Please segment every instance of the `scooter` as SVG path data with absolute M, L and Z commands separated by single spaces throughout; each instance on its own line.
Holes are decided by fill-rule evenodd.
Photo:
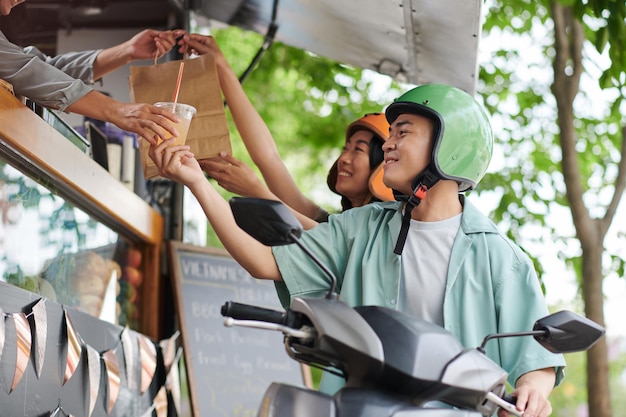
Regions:
M 294 298 L 286 312 L 228 301 L 221 307 L 226 326 L 242 326 L 283 332 L 285 349 L 290 357 L 301 363 L 343 376 L 347 382 L 333 397 L 311 389 L 273 382 L 266 391 L 256 417 L 473 417 L 490 416 L 500 407 L 517 416 L 523 415 L 513 404 L 514 400 L 506 391 L 507 372 L 485 355 L 485 346 L 490 340 L 507 337 L 532 337 L 552 353 L 564 353 L 587 350 L 604 335 L 605 329 L 588 319 L 569 311 L 561 311 L 538 320 L 531 331 L 487 335 L 479 348 L 464 348 L 452 334 L 437 325 L 416 319 L 404 313 L 379 306 L 365 306 L 351 307 L 338 299 L 335 276 L 300 241 L 302 226 L 288 208 L 281 203 L 269 200 L 235 197 L 230 203 L 237 225 L 266 246 L 296 244 L 309 255 L 329 278 L 329 290 L 324 298 Z M 433 401 L 445 403 L 446 407 L 433 407 L 424 405 Z

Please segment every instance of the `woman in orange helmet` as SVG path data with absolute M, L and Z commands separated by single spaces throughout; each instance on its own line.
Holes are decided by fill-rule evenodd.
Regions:
M 181 51 L 200 55 L 210 52 L 214 55 L 221 88 L 229 106 L 233 119 L 251 157 L 260 170 L 267 185 L 264 186 L 251 168 L 231 155 L 223 154 L 218 158 L 198 161 L 202 169 L 228 191 L 246 196 L 281 200 L 295 211 L 305 228 L 309 228 L 328 218 L 329 213 L 305 196 L 296 184 L 281 158 L 273 138 L 268 128 L 246 95 L 239 80 L 222 53 L 213 37 L 196 34 L 186 34 L 180 42 Z M 342 210 L 364 205 L 372 201 L 393 199 L 392 193 L 379 180 L 376 185 L 369 186 L 371 175 L 383 161 L 382 145 L 388 136 L 389 125 L 383 113 L 370 113 L 358 119 L 349 125 L 346 132 L 346 140 L 342 152 L 330 170 L 327 182 L 332 191 L 342 196 Z

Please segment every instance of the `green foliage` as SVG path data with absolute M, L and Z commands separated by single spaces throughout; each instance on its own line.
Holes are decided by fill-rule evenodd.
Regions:
M 549 12 L 547 6 L 549 1 L 543 0 L 513 0 L 509 1 L 490 1 L 486 2 L 488 8 L 488 18 L 484 21 L 483 30 L 488 33 L 497 28 L 509 31 L 521 32 L 528 33 L 534 24 L 539 23 L 543 23 L 549 18 Z
M 326 174 L 343 145 L 347 125 L 366 113 L 380 111 L 401 91 L 397 84 L 389 80 L 389 98 L 374 97 L 369 93 L 373 80 L 364 71 L 276 42 L 265 53 L 257 66 L 243 83 L 244 89 L 269 128 L 285 161 L 296 181 L 308 195 L 313 190 L 327 190 Z M 262 35 L 232 27 L 212 31 L 224 54 L 237 74 L 243 74 L 263 41 Z M 249 158 L 227 111 L 229 118 L 234 155 L 250 163 Z M 335 207 L 326 207 L 331 210 L 339 210 L 339 199 Z
M 551 78 L 544 75 L 550 72 L 553 39 L 548 21 L 550 12 L 547 1 L 513 0 L 490 2 L 483 38 L 497 44 L 480 69 L 479 91 L 493 117 L 497 132 L 496 155 L 491 166 L 498 165 L 482 182 L 477 192 L 494 191 L 502 196 L 492 218 L 506 228 L 510 237 L 528 248 L 557 243 L 561 247 L 576 246 L 575 236 L 565 234 L 550 218 L 555 211 L 569 213 L 560 163 L 561 159 L 555 102 L 551 92 Z M 592 87 L 593 80 L 586 76 L 574 109 L 578 160 L 586 202 L 592 215 L 601 216 L 608 201 L 599 197 L 611 193 L 620 156 L 624 92 L 615 91 L 602 102 Z M 588 34 L 598 22 L 589 18 L 597 12 L 606 21 L 624 14 L 625 5 L 617 12 L 611 1 L 600 2 L 587 1 L 582 9 L 587 17 L 583 20 Z M 623 33 L 614 31 L 605 36 L 612 49 L 623 42 Z M 570 251 L 560 254 L 571 266 L 580 267 L 573 259 L 580 254 Z M 523 235 L 523 231 L 537 226 L 547 233 Z M 611 68 L 624 74 L 626 67 L 613 60 Z M 587 69 L 598 65 L 590 55 L 583 63 Z M 532 22 L 532 26 L 517 24 L 519 19 Z M 599 10 L 612 9 L 612 16 Z M 493 41 L 505 36 L 507 41 Z
M 550 396 L 553 411 L 552 415 L 555 417 L 578 416 L 579 410 L 584 409 L 587 403 L 586 376 L 586 357 L 585 353 L 574 353 L 565 355 L 567 365 L 565 369 L 565 377 L 559 386 L 555 388 Z
M 588 22 L 586 33 L 587 37 L 601 54 L 608 51 L 611 64 L 603 73 L 600 79 L 601 88 L 622 87 L 626 84 L 626 7 L 623 0 L 574 0 L 573 9 L 577 17 L 584 22 Z
M 588 415 L 585 411 L 587 407 L 586 370 L 586 353 L 580 352 L 565 355 L 567 365 L 565 369 L 565 377 L 559 386 L 555 388 L 550 397 L 553 410 L 552 417 L 567 417 L 581 415 Z M 622 340 L 612 340 L 611 350 L 615 356 L 611 358 L 610 375 L 610 385 L 612 392 L 623 393 L 626 389 L 626 374 L 624 370 L 626 366 L 626 356 L 619 344 Z M 612 407 L 615 417 L 626 417 L 626 398 L 620 394 L 612 396 Z
M 561 142 L 555 98 L 552 93 L 551 66 L 555 48 L 550 1 L 513 0 L 503 1 L 493 0 L 490 4 L 483 37 L 493 49 L 481 67 L 479 89 L 486 106 L 493 116 L 497 134 L 495 168 L 481 183 L 478 193 L 494 193 L 501 198 L 492 218 L 518 243 L 529 250 L 536 264 L 548 249 L 555 252 L 565 267 L 575 272 L 580 288 L 583 279 L 582 264 L 582 250 L 572 223 L 561 164 Z M 603 218 L 614 190 L 622 154 L 622 127 L 626 121 L 626 109 L 624 105 L 626 78 L 625 42 L 626 38 L 626 4 L 621 0 L 558 0 L 562 6 L 570 6 L 581 22 L 587 40 L 582 52 L 583 73 L 573 108 L 575 150 L 585 206 L 593 219 Z M 566 379 L 551 396 L 555 416 L 586 415 L 586 354 L 567 355 Z M 614 414 L 624 416 L 624 398 L 619 393 L 624 392 L 624 346 L 620 346 L 622 353 L 610 363 L 612 397 Z M 614 275 L 624 277 L 624 262 L 619 245 L 605 245 L 603 276 Z M 533 24 L 519 24 L 520 19 Z
M 37 276 L 31 276 L 25 275 L 22 269 L 19 265 L 14 265 L 14 269 L 10 270 L 5 273 L 4 278 L 7 282 L 11 284 L 32 292 L 38 292 L 39 288 L 38 285 Z

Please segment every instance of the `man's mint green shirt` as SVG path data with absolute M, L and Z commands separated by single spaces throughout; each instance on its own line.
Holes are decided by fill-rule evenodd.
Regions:
M 454 241 L 449 266 L 443 306 L 444 327 L 458 338 L 464 347 L 478 347 L 487 334 L 531 330 L 536 320 L 549 314 L 533 264 L 520 248 L 498 231 L 494 223 L 481 213 L 466 198 L 460 196 L 464 207 L 459 231 Z M 340 299 L 352 306 L 375 305 L 396 309 L 400 300 L 401 266 L 400 256 L 393 253 L 402 222 L 402 202 L 370 203 L 329 217 L 329 221 L 303 233 L 301 240 L 337 277 L 337 290 L 340 294 Z M 329 287 L 328 279 L 318 266 L 296 245 L 273 247 L 273 253 L 283 279 L 276 287 L 281 302 L 286 308 L 293 297 L 316 297 L 325 295 Z M 520 376 L 530 371 L 558 366 L 557 383 L 562 379 L 563 356 L 551 353 L 542 347 L 531 337 L 494 339 L 486 345 L 486 354 L 509 373 L 509 382 L 513 387 Z

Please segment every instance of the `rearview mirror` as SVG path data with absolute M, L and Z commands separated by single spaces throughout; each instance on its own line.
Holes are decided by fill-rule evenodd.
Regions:
M 301 235 L 303 227 L 296 217 L 286 205 L 278 201 L 256 198 L 233 197 L 230 201 L 230 206 L 236 222 L 239 227 L 260 242 L 267 246 L 277 246 L 290 244 L 295 242 Z
M 329 278 L 330 284 L 326 298 L 339 298 L 335 290 L 337 281 L 332 271 L 317 258 L 299 239 L 302 233 L 303 226 L 287 206 L 279 201 L 255 198 L 233 197 L 230 201 L 231 210 L 238 226 L 258 241 L 267 246 L 277 246 L 295 243 L 312 259 Z
M 545 317 L 537 321 L 532 330 L 539 330 L 545 333 L 533 336 L 537 341 L 548 350 L 554 353 L 567 353 L 587 350 L 593 346 L 605 333 L 605 329 L 601 326 L 585 317 L 581 316 L 570 311 L 561 311 Z

